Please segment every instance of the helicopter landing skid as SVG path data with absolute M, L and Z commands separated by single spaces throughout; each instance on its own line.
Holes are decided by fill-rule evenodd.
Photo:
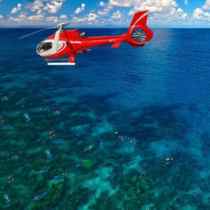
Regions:
M 69 62 L 50 62 L 46 64 L 49 66 L 75 66 L 76 64 L 77 63 Z

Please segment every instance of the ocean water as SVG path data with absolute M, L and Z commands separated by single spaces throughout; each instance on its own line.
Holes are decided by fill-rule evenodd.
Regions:
M 210 30 L 204 29 L 167 29 L 155 30 L 155 38 L 144 48 L 135 49 L 125 44 L 119 49 L 112 49 L 108 46 L 97 48 L 86 54 L 78 55 L 76 67 L 48 67 L 44 61 L 36 55 L 35 50 L 36 44 L 50 33 L 45 32 L 25 40 L 19 40 L 18 37 L 35 29 L 0 29 L 0 169 L 0 209 L 11 210 L 161 210 L 210 210 L 210 70 L 210 47 L 209 42 Z M 87 34 L 119 34 L 124 29 L 87 29 Z

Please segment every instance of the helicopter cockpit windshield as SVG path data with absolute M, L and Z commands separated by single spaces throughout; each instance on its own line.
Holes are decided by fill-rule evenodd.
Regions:
M 52 49 L 52 42 L 42 42 L 38 45 L 37 50 L 37 52 L 42 53 L 47 51 L 51 49 Z

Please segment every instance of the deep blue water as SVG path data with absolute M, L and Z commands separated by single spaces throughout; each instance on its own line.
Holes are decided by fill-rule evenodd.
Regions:
M 204 29 L 156 29 L 154 39 L 143 48 L 135 49 L 125 44 L 119 49 L 112 49 L 108 46 L 97 48 L 88 53 L 77 56 L 77 67 L 48 67 L 44 61 L 36 55 L 35 50 L 36 44 L 47 36 L 50 32 L 45 32 L 22 41 L 17 38 L 35 29 L 0 29 L 0 173 L 0 209 L 53 210 L 62 210 L 66 209 L 75 210 L 107 210 L 210 210 L 210 79 L 209 65 L 210 61 L 210 47 L 209 42 L 210 30 Z M 124 30 L 118 29 L 88 29 L 86 34 L 118 34 Z

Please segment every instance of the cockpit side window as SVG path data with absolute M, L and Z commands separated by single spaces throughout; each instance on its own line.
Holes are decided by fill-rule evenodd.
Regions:
M 38 48 L 39 53 L 40 52 L 50 50 L 52 47 L 52 43 L 50 42 L 43 42 L 43 44 L 42 42 Z
M 80 36 L 83 37 L 81 38 L 86 37 L 86 33 L 85 32 L 81 32 L 83 33 L 80 33 Z

